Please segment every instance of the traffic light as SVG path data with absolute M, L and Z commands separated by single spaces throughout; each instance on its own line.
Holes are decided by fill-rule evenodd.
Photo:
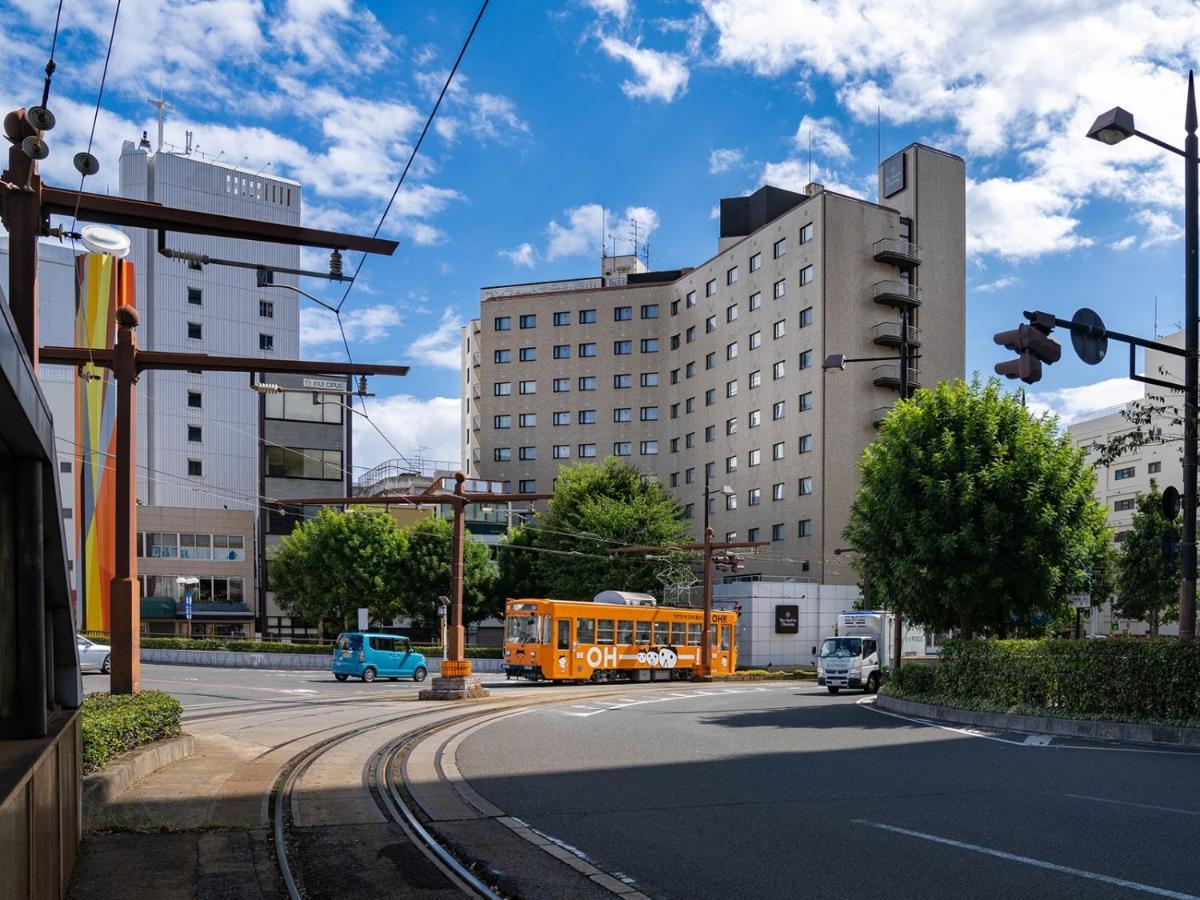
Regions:
M 1165 525 L 1162 534 L 1162 554 L 1163 574 L 1168 577 L 1174 575 L 1176 571 L 1176 562 L 1179 550 L 1179 537 L 1173 525 Z
M 1048 336 L 1054 326 L 1053 319 L 1043 314 L 1037 314 L 1032 324 L 1023 324 L 1015 329 L 994 334 L 994 342 L 1018 353 L 1017 359 L 995 364 L 996 373 L 1011 379 L 1018 378 L 1028 384 L 1033 384 L 1042 378 L 1042 363 L 1051 364 L 1061 359 L 1061 346 Z

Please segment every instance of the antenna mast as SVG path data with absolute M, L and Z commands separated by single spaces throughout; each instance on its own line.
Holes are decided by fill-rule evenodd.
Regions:
M 163 90 L 163 78 L 160 71 L 160 95 L 158 99 L 151 98 L 147 98 L 148 102 L 157 109 L 157 123 L 158 123 L 156 152 L 161 152 L 164 144 L 164 129 L 165 111 L 174 109 L 173 105 L 165 101 Z

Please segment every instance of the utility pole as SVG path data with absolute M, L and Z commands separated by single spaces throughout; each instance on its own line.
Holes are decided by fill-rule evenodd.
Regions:
M 903 402 L 909 400 L 909 321 L 910 315 L 908 306 L 900 305 L 899 378 L 900 401 Z M 893 645 L 892 664 L 893 674 L 898 676 L 900 672 L 903 641 L 903 625 L 902 618 L 898 610 L 893 610 Z

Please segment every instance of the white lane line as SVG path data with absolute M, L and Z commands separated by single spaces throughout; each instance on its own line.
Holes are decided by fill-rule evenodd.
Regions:
M 1047 870 L 1080 877 L 1124 888 L 1178 900 L 1200 900 L 1196 895 L 1180 892 L 1054 863 L 938 836 L 882 823 L 861 819 L 852 819 L 854 823 L 909 836 Z
M 1200 816 L 1200 811 L 1133 802 L 1085 795 L 1067 794 L 1068 797 L 1096 802 L 1114 804 L 1194 816 Z
M 1023 744 L 1029 746 L 1046 746 L 1050 745 L 1052 741 L 1052 737 L 1048 735 L 1036 734 L 1030 734 L 1024 739 Z

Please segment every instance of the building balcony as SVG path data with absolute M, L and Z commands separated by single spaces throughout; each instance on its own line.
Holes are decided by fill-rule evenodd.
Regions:
M 893 409 L 893 406 L 886 406 L 884 407 L 879 407 L 872 410 L 872 426 L 877 429 L 879 428 L 882 422 Z
M 479 368 L 481 365 L 481 356 L 478 350 L 471 353 L 471 364 L 473 368 Z
M 899 347 L 901 340 L 901 324 L 897 322 L 883 322 L 874 326 L 873 333 L 873 342 L 877 345 L 891 347 Z M 919 335 L 919 329 L 911 324 L 908 328 L 908 343 L 911 348 L 916 348 L 920 346 Z
M 470 426 L 472 431 L 479 431 L 481 426 L 481 421 L 480 416 L 476 415 L 472 415 L 470 421 Z
M 877 386 L 899 389 L 901 368 L 899 363 L 877 365 L 873 370 L 873 383 Z M 910 366 L 908 370 L 908 386 L 911 391 L 920 387 L 917 369 Z
M 920 264 L 920 251 L 917 245 L 905 240 L 897 238 L 885 238 L 875 243 L 873 247 L 875 261 L 892 265 L 905 270 L 910 270 Z
M 907 282 L 896 280 L 876 282 L 873 287 L 874 300 L 879 303 L 897 308 L 903 307 L 914 308 L 920 306 L 919 290 L 917 286 Z

